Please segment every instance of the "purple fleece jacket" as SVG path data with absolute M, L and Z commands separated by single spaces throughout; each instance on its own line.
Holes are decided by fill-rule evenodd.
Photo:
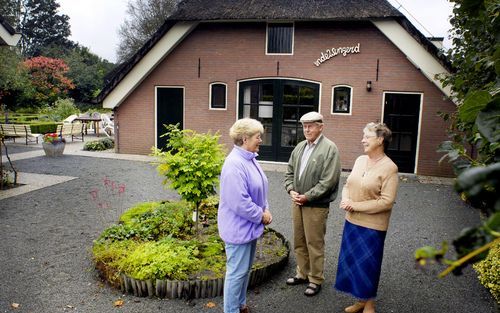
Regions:
M 223 241 L 232 244 L 243 244 L 258 238 L 262 235 L 264 227 L 262 223 L 262 216 L 264 211 L 268 206 L 267 196 L 268 190 L 268 181 L 266 176 L 256 160 L 257 153 L 253 153 L 235 145 L 233 149 L 224 162 L 220 179 L 220 200 L 218 212 L 218 224 L 219 234 Z

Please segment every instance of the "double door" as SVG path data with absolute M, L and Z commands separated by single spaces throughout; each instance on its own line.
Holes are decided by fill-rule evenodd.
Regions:
M 311 111 L 318 111 L 319 97 L 319 84 L 295 80 L 277 79 L 262 79 L 258 80 L 247 81 L 240 83 L 239 102 L 239 118 L 248 117 L 259 120 L 264 125 L 264 134 L 262 137 L 263 142 L 259 150 L 260 159 L 265 160 L 283 162 L 287 162 L 290 155 L 297 143 L 305 139 L 303 133 L 301 124 L 299 120 L 302 115 Z

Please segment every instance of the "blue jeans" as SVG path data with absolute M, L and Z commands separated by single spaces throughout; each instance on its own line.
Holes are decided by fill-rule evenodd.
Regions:
M 224 313 L 239 313 L 240 307 L 246 304 L 246 293 L 249 281 L 250 272 L 255 254 L 257 240 L 252 241 L 244 244 L 234 244 L 226 243 L 225 245 L 227 261 L 226 264 L 226 272 L 224 286 Z

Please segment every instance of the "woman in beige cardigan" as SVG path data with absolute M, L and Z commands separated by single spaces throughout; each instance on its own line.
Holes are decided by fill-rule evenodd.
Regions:
M 391 140 L 391 132 L 385 124 L 379 123 L 368 123 L 363 131 L 364 135 L 361 142 L 364 148 L 365 155 L 358 157 L 342 191 L 342 199 L 339 207 L 347 213 L 339 256 L 335 288 L 340 291 L 348 293 L 359 300 L 344 310 L 349 313 L 359 312 L 368 313 L 375 313 L 375 299 L 377 292 L 381 269 L 384 243 L 393 204 L 395 200 L 398 187 L 398 168 L 390 158 L 384 152 Z

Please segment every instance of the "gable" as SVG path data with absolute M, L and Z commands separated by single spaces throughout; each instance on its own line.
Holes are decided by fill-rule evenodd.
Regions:
M 450 96 L 450 87 L 443 88 L 439 81 L 435 78 L 436 74 L 449 73 L 450 65 L 437 48 L 414 27 L 404 16 L 385 0 L 336 1 L 330 0 L 310 0 L 305 6 L 303 1 L 278 0 L 274 1 L 256 0 L 251 2 L 240 0 L 231 1 L 219 0 L 208 1 L 198 0 L 185 0 L 179 4 L 178 9 L 140 50 L 129 60 L 119 68 L 97 98 L 97 102 L 102 102 L 105 108 L 113 108 L 119 105 L 158 64 L 200 23 L 204 22 L 215 23 L 238 23 L 284 21 L 290 22 L 307 21 L 311 22 L 332 21 L 344 22 L 355 21 L 369 21 L 379 29 L 425 76 L 447 96 Z
M 16 46 L 19 41 L 22 35 L 18 33 L 6 22 L 2 16 L 0 16 L 0 45 Z
M 421 71 L 423 75 L 438 87 L 447 97 L 451 97 L 451 90 L 450 86 L 442 87 L 441 82 L 436 77 L 436 75 L 449 73 L 447 69 L 431 54 L 423 46 L 417 42 L 413 36 L 407 31 L 395 20 L 376 20 L 372 22 L 401 52 L 405 54 L 409 61 L 417 68 Z
M 169 30 L 148 52 L 145 56 L 141 58 L 119 82 L 107 95 L 103 100 L 103 107 L 111 109 L 119 105 L 147 76 L 182 40 L 184 38 L 195 28 L 198 23 L 196 22 L 179 22 L 174 25 Z

